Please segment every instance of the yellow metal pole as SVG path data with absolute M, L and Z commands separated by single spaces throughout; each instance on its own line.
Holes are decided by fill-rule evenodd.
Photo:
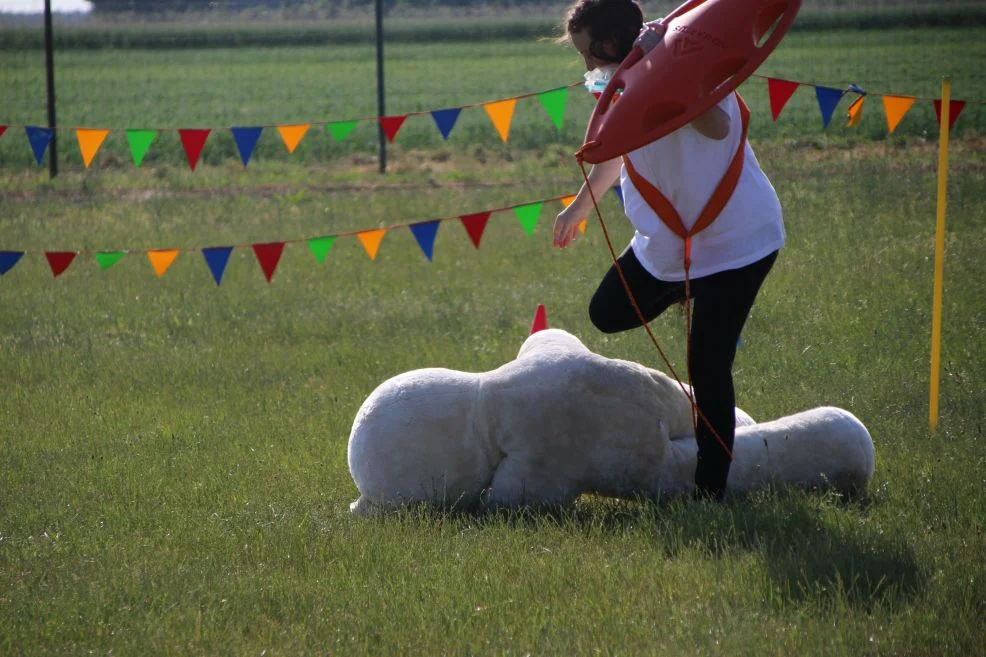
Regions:
M 943 270 L 947 184 L 948 152 L 951 79 L 947 75 L 943 80 L 941 102 L 939 159 L 938 172 L 937 207 L 933 301 L 932 315 L 931 378 L 929 413 L 929 421 L 932 432 L 936 430 L 938 420 L 939 398 L 941 324 L 943 287 Z

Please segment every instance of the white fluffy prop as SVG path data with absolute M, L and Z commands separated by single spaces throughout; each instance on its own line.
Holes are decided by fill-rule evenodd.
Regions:
M 653 497 L 691 492 L 697 455 L 687 396 L 677 382 L 662 373 L 628 361 L 607 358 L 590 352 L 576 337 L 559 329 L 539 331 L 526 339 L 516 359 L 489 373 L 469 373 L 437 368 L 410 371 L 383 382 L 363 403 L 354 421 L 348 445 L 348 463 L 361 497 L 349 507 L 357 514 L 418 503 L 460 508 L 572 503 L 583 492 L 619 497 Z M 861 421 L 845 410 L 825 406 L 759 425 L 737 408 L 737 429 L 727 491 L 746 492 L 770 486 L 832 487 L 840 491 L 863 490 L 871 479 L 875 458 L 872 439 Z

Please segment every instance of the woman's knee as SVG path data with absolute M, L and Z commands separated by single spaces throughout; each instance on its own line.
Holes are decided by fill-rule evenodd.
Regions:
M 604 333 L 616 333 L 632 327 L 627 324 L 625 317 L 626 313 L 618 311 L 614 306 L 614 300 L 598 293 L 592 297 L 589 305 L 588 312 L 590 320 L 596 329 Z

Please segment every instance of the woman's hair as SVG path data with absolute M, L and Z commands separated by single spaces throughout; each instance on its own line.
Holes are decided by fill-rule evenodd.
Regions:
M 643 25 L 643 12 L 637 0 L 577 0 L 569 9 L 565 18 L 565 35 L 559 40 L 567 41 L 572 33 L 587 30 L 591 41 L 590 53 L 599 60 L 620 62 L 628 55 Z M 606 52 L 603 48 L 604 41 L 615 45 L 615 55 Z

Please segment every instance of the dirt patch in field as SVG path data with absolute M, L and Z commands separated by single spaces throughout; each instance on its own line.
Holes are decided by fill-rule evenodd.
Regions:
M 537 152 L 512 154 L 508 151 L 492 152 L 477 146 L 465 153 L 447 150 L 395 152 L 388 157 L 388 173 L 380 175 L 377 157 L 361 153 L 325 166 L 308 166 L 256 173 L 268 180 L 250 184 L 251 175 L 232 162 L 193 173 L 176 166 L 163 165 L 155 169 L 143 168 L 139 180 L 118 171 L 101 178 L 101 172 L 68 172 L 55 181 L 38 182 L 38 172 L 13 173 L 8 179 L 7 189 L 0 192 L 0 201 L 17 202 L 51 201 L 88 202 L 109 198 L 137 203 L 174 198 L 202 199 L 235 197 L 272 198 L 298 194 L 368 193 L 443 189 L 461 191 L 529 186 L 533 184 L 576 189 L 582 179 L 573 157 L 566 148 L 556 144 Z M 932 176 L 938 167 L 938 144 L 934 141 L 917 139 L 830 145 L 815 137 L 796 140 L 754 143 L 758 157 L 772 178 L 793 180 L 817 176 L 819 168 L 843 168 L 850 173 L 856 166 L 875 167 L 894 173 L 927 173 Z M 986 172 L 986 137 L 970 136 L 951 143 L 949 168 L 952 175 Z

